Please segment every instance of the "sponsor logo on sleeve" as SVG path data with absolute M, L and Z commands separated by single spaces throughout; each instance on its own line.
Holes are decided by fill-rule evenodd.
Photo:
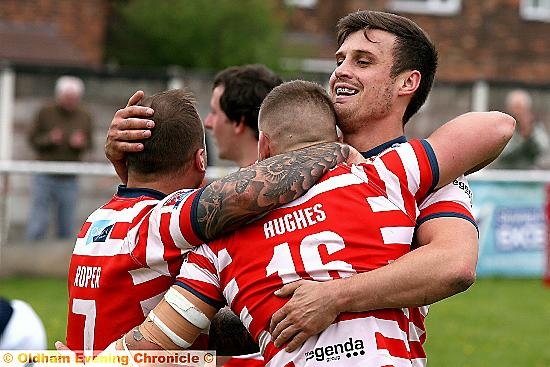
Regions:
M 109 235 L 112 229 L 114 224 L 112 224 L 110 220 L 101 220 L 92 223 L 88 232 L 87 236 L 86 245 L 94 242 L 105 242 Z

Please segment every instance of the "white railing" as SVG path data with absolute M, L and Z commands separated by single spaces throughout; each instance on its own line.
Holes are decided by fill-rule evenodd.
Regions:
M 7 212 L 8 184 L 10 175 L 15 174 L 32 174 L 39 173 L 62 174 L 67 174 L 83 176 L 99 176 L 116 177 L 114 169 L 111 164 L 107 163 L 91 162 L 61 162 L 27 161 L 20 160 L 0 161 L 0 185 L 1 189 L 0 194 L 0 257 L 2 248 L 6 240 L 9 227 L 9 217 Z M 550 172 L 541 170 L 494 170 L 486 169 L 467 176 L 470 181 L 516 182 L 550 182 Z M 207 168 L 207 179 L 210 181 L 224 176 L 237 170 L 237 167 L 228 167 L 212 166 Z
M 519 170 L 485 169 L 467 176 L 468 180 L 506 182 L 550 182 L 550 171 L 542 170 Z
M 12 160 L 0 160 L 0 256 L 6 240 L 9 228 L 9 216 L 7 212 L 7 201 L 9 193 L 9 176 L 13 174 L 35 174 L 37 173 L 62 174 L 84 176 L 95 176 L 116 177 L 115 171 L 111 164 L 107 163 L 91 162 L 63 162 Z M 237 170 L 237 167 L 228 167 L 212 166 L 208 167 L 206 176 L 209 181 L 217 179 Z
M 9 174 L 17 173 L 18 174 L 31 174 L 40 173 L 61 174 L 80 175 L 103 176 L 115 176 L 116 174 L 114 169 L 110 163 L 86 162 L 61 162 L 13 160 L 11 161 L 0 161 L 0 173 Z M 226 175 L 237 170 L 237 167 L 230 167 L 210 166 L 207 170 L 207 177 L 209 181 Z

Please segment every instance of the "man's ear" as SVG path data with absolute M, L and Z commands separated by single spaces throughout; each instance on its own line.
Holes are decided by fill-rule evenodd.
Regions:
M 399 95 L 410 95 L 414 93 L 418 88 L 420 84 L 421 78 L 421 73 L 416 70 L 411 70 L 413 71 L 408 71 L 401 74 L 398 78 L 398 81 L 400 78 L 399 89 Z
M 339 143 L 343 143 L 344 141 L 343 133 L 339 127 L 337 125 L 336 128 L 337 136 L 337 140 Z
M 269 137 L 262 131 L 259 132 L 258 149 L 258 160 L 263 160 L 268 158 L 271 156 L 270 147 Z
M 243 116 L 242 115 L 239 123 L 235 122 L 234 129 L 235 135 L 237 135 L 241 134 L 246 130 L 245 117 Z
M 198 171 L 205 174 L 207 163 L 206 149 L 202 148 L 201 149 L 197 149 L 195 153 L 194 160 L 195 166 Z

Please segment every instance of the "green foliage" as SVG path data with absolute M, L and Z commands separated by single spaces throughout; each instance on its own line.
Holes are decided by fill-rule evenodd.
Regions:
M 116 17 L 111 28 L 107 59 L 125 66 L 154 67 L 173 65 L 190 68 L 217 70 L 233 65 L 251 63 L 263 63 L 276 69 L 282 31 L 282 20 L 277 16 L 278 12 L 274 1 L 258 0 L 163 0 L 159 1 L 139 0 L 131 0 L 119 3 L 116 9 Z

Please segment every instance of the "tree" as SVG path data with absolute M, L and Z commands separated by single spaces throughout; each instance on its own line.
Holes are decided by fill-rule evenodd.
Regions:
M 165 0 L 154 1 L 146 0 L 130 0 L 116 2 L 115 11 L 116 22 L 112 22 L 107 51 L 107 60 L 125 66 L 154 67 L 176 65 L 186 68 L 194 68 L 206 70 L 218 70 L 231 65 L 251 63 L 263 63 L 278 70 L 278 63 L 283 22 L 273 0 Z

